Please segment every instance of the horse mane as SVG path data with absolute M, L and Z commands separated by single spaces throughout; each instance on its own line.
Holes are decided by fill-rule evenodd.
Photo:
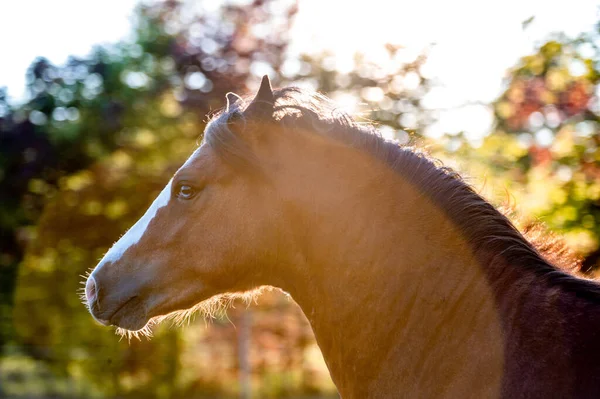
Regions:
M 559 237 L 548 232 L 540 223 L 527 221 L 520 232 L 508 217 L 514 217 L 513 210 L 503 211 L 497 209 L 473 189 L 457 172 L 445 166 L 421 149 L 387 140 L 370 124 L 358 123 L 346 113 L 338 109 L 324 96 L 293 87 L 274 90 L 274 105 L 273 122 L 288 130 L 307 130 L 333 138 L 351 147 L 360 149 L 385 163 L 415 186 L 447 215 L 461 231 L 464 236 L 482 262 L 505 262 L 514 267 L 520 267 L 539 276 L 552 285 L 557 285 L 595 301 L 600 301 L 600 285 L 580 275 L 581 263 Z M 239 119 L 244 119 L 243 111 L 248 104 L 242 99 L 234 105 L 216 114 L 207 126 L 204 139 L 221 155 L 236 162 L 242 159 L 246 162 L 255 163 L 256 158 L 231 126 Z M 242 126 L 247 127 L 252 124 L 244 122 Z

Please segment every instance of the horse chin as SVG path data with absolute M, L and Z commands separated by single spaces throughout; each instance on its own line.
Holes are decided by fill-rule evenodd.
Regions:
M 167 300 L 161 301 L 156 298 L 146 301 L 136 296 L 124 304 L 110 319 L 110 324 L 117 327 L 120 334 L 127 335 L 151 335 L 151 327 L 165 320 L 171 320 L 177 324 L 181 324 L 194 314 L 198 313 L 207 318 L 212 318 L 215 314 L 225 310 L 232 304 L 234 299 L 240 298 L 249 303 L 260 290 L 245 292 L 215 294 L 215 290 L 205 290 L 199 294 L 196 290 L 193 295 L 169 296 Z
M 124 318 L 123 318 L 117 322 L 113 322 L 113 325 L 123 330 L 131 332 L 136 332 L 142 330 L 144 330 L 149 321 L 148 317 L 135 317 L 129 316 Z
M 133 299 L 129 301 L 110 318 L 110 324 L 124 330 L 132 332 L 143 330 L 149 322 L 150 319 L 137 297 Z

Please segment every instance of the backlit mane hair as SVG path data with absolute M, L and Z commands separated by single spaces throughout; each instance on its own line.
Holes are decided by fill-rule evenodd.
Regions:
M 418 148 L 403 145 L 384 139 L 372 125 L 358 123 L 351 117 L 337 108 L 325 97 L 316 93 L 310 93 L 298 88 L 292 87 L 274 91 L 274 105 L 272 117 L 266 122 L 285 130 L 291 131 L 301 129 L 330 137 L 351 147 L 361 149 L 386 164 L 414 185 L 449 217 L 460 230 L 482 264 L 501 262 L 530 271 L 550 284 L 557 285 L 595 301 L 600 301 L 600 286 L 589 280 L 573 275 L 579 272 L 580 263 L 560 240 L 536 223 L 527 224 L 521 233 L 503 212 L 498 210 L 480 195 L 453 170 L 443 165 Z M 204 140 L 222 157 L 231 162 L 242 162 L 258 165 L 258 161 L 239 133 L 245 129 L 251 129 L 251 120 L 247 120 L 244 111 L 250 101 L 240 100 L 213 116 L 206 129 Z

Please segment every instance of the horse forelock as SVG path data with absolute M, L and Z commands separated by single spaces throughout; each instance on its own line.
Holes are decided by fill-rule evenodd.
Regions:
M 540 223 L 527 223 L 521 233 L 509 219 L 515 212 L 498 210 L 480 195 L 455 171 L 443 165 L 420 148 L 400 144 L 385 139 L 372 125 L 357 122 L 321 94 L 308 92 L 295 86 L 273 91 L 274 104 L 273 113 L 267 122 L 283 131 L 300 129 L 327 136 L 353 147 L 361 149 L 383 162 L 414 185 L 427 196 L 459 227 L 476 254 L 490 262 L 501 260 L 515 267 L 521 267 L 545 278 L 550 284 L 558 284 L 594 299 L 600 301 L 600 286 L 593 282 L 573 275 L 580 269 L 580 262 L 557 236 L 549 234 Z M 250 101 L 238 101 L 233 105 L 216 114 L 206 128 L 205 139 L 220 155 L 233 162 L 259 163 L 251 149 L 245 142 L 242 136 L 250 130 L 254 122 L 244 112 Z

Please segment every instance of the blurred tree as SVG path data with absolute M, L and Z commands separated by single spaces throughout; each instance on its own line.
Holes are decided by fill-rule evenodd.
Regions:
M 422 70 L 427 60 L 426 52 L 416 55 L 399 45 L 387 44 L 380 52 L 376 58 L 370 58 L 363 54 L 357 53 L 350 68 L 344 67 L 347 71 L 340 70 L 336 57 L 328 52 L 320 54 L 303 55 L 300 60 L 287 60 L 282 71 L 287 79 L 301 84 L 305 83 L 314 89 L 325 93 L 341 106 L 344 111 L 349 112 L 379 125 L 381 131 L 389 138 L 393 138 L 402 143 L 407 143 L 410 139 L 410 135 L 420 135 L 424 128 L 433 122 L 433 113 L 422 106 L 422 100 L 432 86 L 432 82 L 426 77 Z
M 138 7 L 134 40 L 96 49 L 85 59 L 71 58 L 65 66 L 58 67 L 41 58 L 32 63 L 27 75 L 30 101 L 15 108 L 8 103 L 4 92 L 0 92 L 0 274 L 2 286 L 0 344 L 11 343 L 25 354 L 48 364 L 57 379 L 67 381 L 60 392 L 78 396 L 92 392 L 118 396 L 169 397 L 182 388 L 179 379 L 179 333 L 162 331 L 160 340 L 126 346 L 95 327 L 76 295 L 82 273 L 93 265 L 114 239 L 133 223 L 175 169 L 190 152 L 203 129 L 205 114 L 222 105 L 226 91 L 244 89 L 253 73 L 277 73 L 287 41 L 288 26 L 295 11 L 295 4 L 267 1 L 233 2 L 211 11 L 198 4 L 167 1 Z M 262 26 L 260 38 L 255 32 L 257 26 Z
M 572 40 L 560 35 L 540 46 L 536 53 L 522 58 L 519 64 L 510 71 L 506 83 L 507 88 L 494 105 L 496 120 L 496 136 L 509 136 L 515 147 L 514 160 L 518 166 L 517 170 L 509 158 L 502 160 L 497 157 L 489 161 L 496 168 L 514 169 L 510 172 L 516 182 L 523 185 L 523 202 L 529 214 L 542 218 L 554 230 L 563 232 L 571 246 L 586 257 L 583 269 L 590 270 L 600 266 L 600 170 L 599 129 L 600 101 L 598 97 L 600 76 L 600 49 L 598 45 L 599 23 L 596 30 Z M 498 138 L 489 138 L 488 143 Z M 505 141 L 504 146 L 512 145 Z
M 80 170 L 117 149 L 135 142 L 151 141 L 162 129 L 174 131 L 173 122 L 187 115 L 197 124 L 196 136 L 202 132 L 202 121 L 206 112 L 221 106 L 224 94 L 230 90 L 244 88 L 252 70 L 265 63 L 277 71 L 287 40 L 287 27 L 295 11 L 294 3 L 275 7 L 271 1 L 257 1 L 244 5 L 226 4 L 214 11 L 202 9 L 202 3 L 191 5 L 172 0 L 151 5 L 143 5 L 138 8 L 134 41 L 96 49 L 85 59 L 71 58 L 63 68 L 52 65 L 45 59 L 36 59 L 27 72 L 27 84 L 30 100 L 22 106 L 13 108 L 8 104 L 4 91 L 0 92 L 0 235 L 0 288 L 0 345 L 6 341 L 10 328 L 9 317 L 16 273 L 25 245 L 35 237 L 35 226 L 46 201 L 54 196 L 61 178 Z M 252 32 L 257 25 L 262 25 L 264 34 L 258 39 Z
M 583 34 L 572 40 L 562 35 L 556 35 L 541 45 L 533 54 L 523 57 L 507 74 L 504 91 L 491 106 L 495 116 L 495 125 L 492 133 L 474 145 L 462 134 L 442 138 L 436 145 L 444 148 L 440 153 L 453 154 L 453 158 L 462 160 L 462 166 L 474 176 L 483 176 L 494 184 L 484 185 L 489 197 L 506 199 L 506 190 L 511 193 L 523 214 L 544 221 L 550 229 L 561 233 L 568 245 L 584 258 L 583 271 L 596 272 L 600 265 L 600 143 L 599 120 L 600 110 L 599 87 L 600 71 L 599 24 L 594 32 Z M 501 193 L 490 192 L 488 188 L 494 186 L 504 188 Z

